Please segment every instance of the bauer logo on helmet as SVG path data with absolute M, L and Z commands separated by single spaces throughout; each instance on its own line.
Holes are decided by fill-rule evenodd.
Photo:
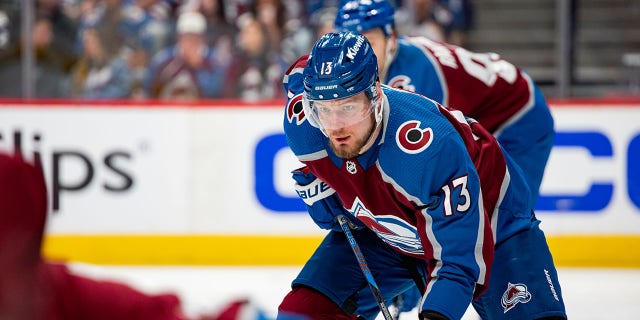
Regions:
M 333 90 L 338 88 L 338 85 L 320 85 L 318 86 L 314 86 L 314 90 Z

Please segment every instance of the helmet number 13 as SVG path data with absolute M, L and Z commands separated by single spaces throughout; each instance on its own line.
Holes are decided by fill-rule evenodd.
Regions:
M 333 68 L 333 62 L 329 61 L 330 62 L 323 62 L 322 65 L 320 72 L 320 74 L 324 75 L 328 75 L 332 74 Z

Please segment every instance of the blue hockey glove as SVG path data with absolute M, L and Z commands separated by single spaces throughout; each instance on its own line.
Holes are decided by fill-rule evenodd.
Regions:
M 320 228 L 329 230 L 342 231 L 340 226 L 336 219 L 338 215 L 343 214 L 347 217 L 358 227 L 364 226 L 361 222 L 354 218 L 349 213 L 343 206 L 335 191 L 324 182 L 316 177 L 309 171 L 307 167 L 303 167 L 292 172 L 292 177 L 296 182 L 294 187 L 299 197 L 306 203 L 309 214 L 313 220 Z

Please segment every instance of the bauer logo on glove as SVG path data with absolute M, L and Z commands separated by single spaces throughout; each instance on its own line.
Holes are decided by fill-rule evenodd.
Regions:
M 324 182 L 322 180 L 315 178 L 310 184 L 306 185 L 295 184 L 295 190 L 298 195 L 306 204 L 310 206 L 317 201 L 321 200 L 335 193 L 335 191 Z
M 323 229 L 329 229 L 341 232 L 341 228 L 335 219 L 339 215 L 344 214 L 351 216 L 343 206 L 334 189 L 311 173 L 307 167 L 302 167 L 292 172 L 292 178 L 296 181 L 295 186 L 296 193 L 305 203 L 308 207 L 308 213 L 316 224 Z M 352 222 L 360 228 L 364 225 L 353 217 Z

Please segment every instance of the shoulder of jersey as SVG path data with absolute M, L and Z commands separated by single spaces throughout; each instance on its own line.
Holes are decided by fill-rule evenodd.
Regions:
M 307 154 L 317 152 L 324 148 L 324 141 L 325 137 L 319 129 L 311 125 L 304 111 L 302 103 L 302 94 L 303 89 L 299 89 L 297 93 L 291 92 L 285 107 L 283 124 L 288 144 L 293 152 L 297 155 Z
M 420 194 L 425 177 L 430 177 L 437 173 L 432 162 L 442 156 L 448 146 L 447 141 L 452 133 L 447 121 L 438 110 L 438 104 L 432 100 L 420 95 L 397 89 L 385 88 L 384 90 L 390 104 L 384 130 L 384 142 L 380 147 L 378 154 L 378 162 L 381 170 L 403 189 L 410 194 L 416 195 Z
M 403 37 L 398 39 L 399 53 L 403 56 L 409 56 L 414 57 L 419 55 L 424 56 L 425 52 L 422 50 L 426 50 L 425 46 L 420 43 L 420 38 L 410 37 Z M 417 61 L 412 61 L 410 62 L 414 63 Z
M 438 141 L 441 137 L 451 134 L 451 129 L 447 121 L 440 113 L 437 102 L 423 96 L 405 91 L 384 86 L 383 89 L 389 101 L 389 114 L 385 130 L 385 144 L 391 143 L 399 153 L 414 156 L 422 155 L 427 157 L 435 151 L 440 148 Z
M 283 78 L 283 85 L 287 93 L 289 98 L 296 94 L 301 93 L 304 89 L 302 81 L 303 79 L 303 72 L 308 60 L 308 54 L 306 54 L 297 59 L 286 71 Z

